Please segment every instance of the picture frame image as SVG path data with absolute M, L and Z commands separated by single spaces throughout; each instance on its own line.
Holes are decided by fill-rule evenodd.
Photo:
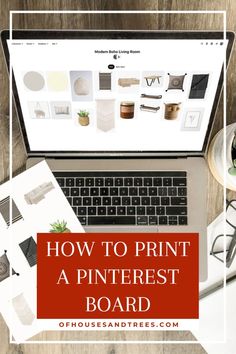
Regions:
M 184 111 L 183 118 L 181 128 L 182 131 L 199 131 L 201 128 L 202 119 L 204 110 L 203 108 L 190 108 Z

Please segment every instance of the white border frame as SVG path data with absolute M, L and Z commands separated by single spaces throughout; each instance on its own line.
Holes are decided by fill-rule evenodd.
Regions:
M 46 14 L 50 13 L 57 14 L 115 14 L 177 14 L 219 14 L 223 15 L 223 40 L 226 41 L 226 10 L 216 10 L 218 11 L 210 10 L 194 10 L 190 11 L 182 10 L 164 11 L 160 10 L 132 10 L 128 11 L 124 10 L 119 11 L 117 10 L 100 11 L 92 10 L 93 11 L 85 10 L 35 10 L 37 11 L 29 10 L 10 10 L 9 27 L 9 34 L 10 32 L 9 42 L 11 45 L 12 37 L 13 14 Z M 226 265 L 224 261 L 225 266 L 224 268 L 223 291 L 224 305 L 223 303 L 224 315 L 224 341 L 201 341 L 203 342 L 195 341 L 159 341 L 118 341 L 114 340 L 108 341 L 48 341 L 23 341 L 21 344 L 112 344 L 180 344 L 197 344 L 212 343 L 210 344 L 226 343 Z M 12 144 L 13 140 L 12 131 L 12 105 L 13 101 L 12 96 L 12 67 L 11 56 L 9 56 L 9 78 L 10 82 L 9 89 L 9 162 L 10 199 L 10 226 L 12 221 L 12 216 L 11 183 L 13 171 L 13 167 L 12 163 L 13 157 L 13 148 Z M 224 158 L 223 163 L 224 167 L 223 190 L 223 195 L 224 201 L 223 206 L 224 220 L 226 220 L 226 50 L 223 65 L 224 74 L 223 87 L 223 152 Z M 12 334 L 10 329 L 9 334 L 9 344 L 20 344 L 15 341 L 12 339 Z M 226 251 L 226 226 L 224 222 L 224 248 Z

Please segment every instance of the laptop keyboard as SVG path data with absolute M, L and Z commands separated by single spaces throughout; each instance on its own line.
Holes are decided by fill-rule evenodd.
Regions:
M 82 225 L 165 225 L 187 225 L 188 221 L 187 216 L 187 173 L 183 171 L 165 171 L 139 172 L 135 171 L 125 172 L 66 172 L 53 172 L 56 179 Z

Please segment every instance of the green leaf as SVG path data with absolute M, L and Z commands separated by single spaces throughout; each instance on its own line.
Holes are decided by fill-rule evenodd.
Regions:
M 229 174 L 233 176 L 236 176 L 236 167 L 232 167 L 228 169 Z
M 50 231 L 50 232 L 55 233 L 61 233 L 65 231 L 67 227 L 67 222 L 64 220 L 60 222 L 58 219 L 57 221 L 49 225 L 53 228 Z

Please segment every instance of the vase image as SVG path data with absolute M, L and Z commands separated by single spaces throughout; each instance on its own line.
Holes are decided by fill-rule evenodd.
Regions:
M 83 77 L 79 77 L 75 80 L 74 85 L 74 91 L 76 95 L 80 96 L 89 95 L 90 91 L 90 87 L 89 80 Z
M 166 104 L 165 105 L 165 113 L 164 118 L 167 120 L 173 120 L 177 119 L 179 111 L 180 111 L 180 107 L 181 103 L 168 103 Z
M 78 114 L 78 123 L 82 126 L 88 126 L 90 122 L 89 116 L 89 112 L 87 111 L 83 111 L 81 110 Z

